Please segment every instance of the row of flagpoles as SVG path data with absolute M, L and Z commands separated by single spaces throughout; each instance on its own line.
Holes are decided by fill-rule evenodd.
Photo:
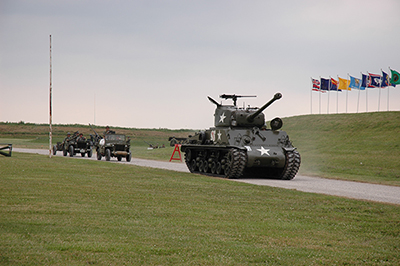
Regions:
M 388 102 L 387 107 L 389 112 L 389 88 L 390 86 L 394 87 L 400 84 L 400 73 L 396 71 L 389 68 L 391 76 L 385 72 L 381 70 L 382 75 L 367 73 L 369 74 L 365 74 L 361 73 L 361 78 L 358 78 L 348 75 L 347 79 L 342 78 L 338 77 L 338 81 L 331 77 L 329 79 L 323 78 L 315 79 L 311 77 L 311 115 L 312 113 L 312 92 L 314 91 L 322 93 L 328 93 L 327 112 L 329 115 L 329 99 L 330 91 L 335 91 L 338 93 L 346 89 L 346 114 L 347 112 L 347 107 L 348 91 L 351 91 L 353 89 L 358 90 L 357 113 L 358 113 L 359 106 L 360 92 L 365 90 L 366 94 L 366 112 L 368 112 L 368 88 L 379 88 L 378 110 L 379 112 L 379 107 L 381 91 L 382 88 L 388 88 Z M 321 114 L 321 94 L 319 94 L 319 114 Z M 337 96 L 337 103 L 338 101 L 338 94 Z

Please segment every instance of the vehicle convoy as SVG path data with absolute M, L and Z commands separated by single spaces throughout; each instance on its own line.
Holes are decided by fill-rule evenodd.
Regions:
M 279 130 L 283 124 L 282 120 L 278 118 L 273 119 L 270 123 L 270 130 L 266 126 L 263 111 L 274 102 L 282 97 L 281 93 L 276 93 L 272 99 L 260 108 L 254 107 L 241 108 L 236 106 L 237 98 L 254 96 L 226 95 L 227 94 L 220 95 L 220 98 L 233 100 L 233 105 L 222 105 L 210 97 L 207 98 L 216 106 L 214 127 L 197 133 L 193 136 L 189 136 L 184 144 L 181 145 L 181 151 L 184 152 L 185 162 L 190 172 L 211 175 L 220 176 L 228 178 L 255 177 L 271 178 L 287 180 L 293 179 L 299 170 L 301 159 L 299 153 L 292 144 L 286 132 Z
M 124 158 L 125 158 L 127 162 L 130 162 L 132 157 L 130 149 L 130 139 L 128 136 L 121 134 L 115 134 L 115 132 L 107 130 L 103 137 L 97 134 L 97 133 L 90 124 L 89 124 L 95 134 L 95 140 L 96 138 L 95 144 L 97 156 L 97 159 L 100 160 L 105 156 L 106 161 L 110 161 L 111 157 L 116 157 L 119 162 Z
M 57 151 L 61 151 L 63 152 L 63 156 L 67 156 L 69 152 L 70 157 L 72 157 L 76 154 L 80 153 L 83 158 L 86 154 L 90 157 L 92 156 L 93 148 L 93 139 L 85 139 L 87 138 L 83 137 L 83 134 L 78 131 L 76 131 L 72 136 L 69 132 L 63 142 L 57 142 L 57 144 L 53 146 L 53 155 L 57 155 L 56 154 Z

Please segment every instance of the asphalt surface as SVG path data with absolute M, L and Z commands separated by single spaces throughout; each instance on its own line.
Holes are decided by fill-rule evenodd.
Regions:
M 285 180 L 257 179 L 245 178 L 247 179 L 232 179 L 232 181 L 241 182 L 257 185 L 276 187 L 288 189 L 292 189 L 305 192 L 331 195 L 355 199 L 388 203 L 400 205 L 400 187 L 365 183 L 312 177 L 297 175 L 294 179 L 289 181 Z M 127 162 L 123 159 L 120 163 L 115 158 L 111 158 L 111 162 L 135 165 L 139 166 L 164 169 L 182 172 L 189 172 L 186 166 L 186 164 L 178 161 L 168 162 L 132 158 L 131 162 Z M 33 154 L 49 155 L 49 150 L 12 148 L 14 152 L 35 153 Z M 72 158 L 89 159 L 96 160 L 96 156 L 89 158 L 78 155 Z M 62 152 L 57 152 L 57 156 L 62 156 Z M 66 158 L 70 158 L 68 155 Z

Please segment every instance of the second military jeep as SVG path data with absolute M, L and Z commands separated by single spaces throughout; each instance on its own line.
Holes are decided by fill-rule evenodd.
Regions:
M 123 157 L 126 158 L 126 162 L 131 162 L 130 142 L 130 138 L 124 135 L 120 134 L 105 134 L 103 138 L 99 140 L 96 144 L 97 160 L 101 160 L 104 155 L 106 161 L 110 161 L 111 157 L 116 157 L 118 161 L 121 161 Z
M 57 147 L 56 145 L 54 145 L 53 150 L 53 154 L 55 155 L 57 150 L 62 150 L 63 152 L 64 157 L 65 155 L 66 157 L 69 152 L 70 157 L 72 157 L 76 154 L 80 153 L 82 157 L 84 157 L 86 153 L 90 159 L 92 156 L 93 139 L 87 139 L 82 136 L 81 137 L 78 131 L 74 133 L 72 137 L 66 138 L 63 143 L 57 143 Z

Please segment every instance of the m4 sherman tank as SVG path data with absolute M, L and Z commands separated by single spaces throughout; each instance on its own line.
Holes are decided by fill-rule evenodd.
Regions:
M 270 130 L 266 126 L 263 111 L 275 101 L 282 97 L 281 93 L 276 93 L 272 99 L 260 108 L 252 107 L 240 108 L 235 105 L 238 97 L 254 97 L 256 96 L 220 95 L 221 99 L 233 99 L 233 105 L 222 105 L 210 97 L 207 98 L 216 106 L 215 115 L 215 127 L 197 133 L 193 136 L 189 136 L 184 144 L 181 145 L 181 151 L 184 152 L 185 162 L 190 172 L 211 175 L 220 176 L 228 178 L 258 177 L 290 180 L 294 178 L 298 171 L 300 166 L 300 155 L 290 141 L 286 132 L 279 130 L 283 124 L 282 120 L 278 118 L 273 119 L 270 123 Z

